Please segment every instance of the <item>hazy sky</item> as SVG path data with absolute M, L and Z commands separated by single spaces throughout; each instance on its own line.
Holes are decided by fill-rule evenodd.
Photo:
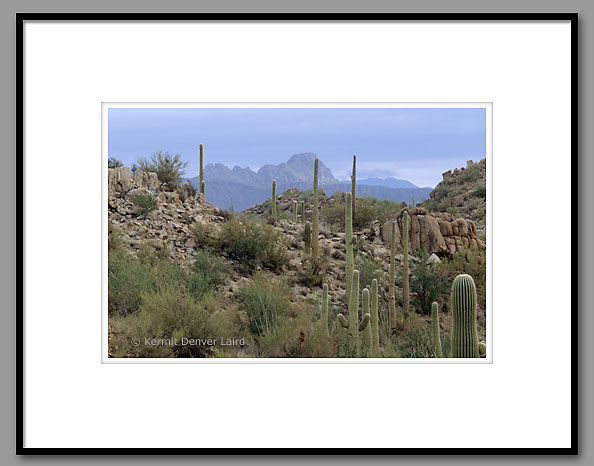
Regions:
M 141 156 L 149 156 L 157 150 L 181 155 L 182 159 L 189 162 L 185 176 L 194 178 L 198 173 L 198 146 L 203 142 L 205 149 L 205 163 L 223 163 L 231 167 L 237 165 L 255 170 L 268 163 L 276 164 L 287 161 L 294 153 L 314 152 L 332 171 L 337 179 L 349 180 L 353 154 L 357 154 L 358 178 L 393 176 L 408 180 L 419 186 L 435 186 L 441 179 L 442 172 L 466 165 L 467 160 L 478 160 L 486 156 L 486 114 L 484 109 L 468 108 L 427 108 L 405 109 L 371 108 L 233 108 L 223 109 L 149 108 L 131 109 L 111 108 L 108 115 L 109 156 L 117 158 L 129 167 Z

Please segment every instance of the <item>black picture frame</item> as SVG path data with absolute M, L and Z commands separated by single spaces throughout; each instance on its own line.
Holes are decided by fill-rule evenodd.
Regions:
M 451 455 L 578 455 L 578 280 L 578 147 L 578 13 L 16 13 L 16 131 L 17 239 L 17 265 L 16 334 L 18 343 L 16 351 L 16 455 L 216 455 L 235 456 L 266 455 Z M 571 446 L 566 448 L 354 448 L 346 450 L 342 448 L 106 448 L 32 448 L 24 446 L 24 409 L 24 347 L 25 343 L 24 322 L 24 190 L 25 186 L 23 141 L 24 135 L 24 22 L 29 21 L 257 21 L 463 21 L 467 22 L 488 21 L 571 21 L 571 246 L 571 354 Z

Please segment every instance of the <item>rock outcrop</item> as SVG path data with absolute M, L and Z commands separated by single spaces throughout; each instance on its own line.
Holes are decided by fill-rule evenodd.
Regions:
M 152 172 L 145 172 L 140 170 L 130 173 L 129 168 L 122 166 L 123 167 L 111 168 L 108 169 L 108 189 L 111 193 L 124 194 L 128 193 L 134 189 L 144 188 L 149 191 L 156 191 L 160 189 L 161 184 L 158 179 L 157 174 Z
M 455 219 L 452 214 L 446 213 L 428 214 L 425 208 L 419 207 L 409 211 L 410 218 L 409 223 L 409 247 L 411 252 L 423 248 L 430 254 L 443 255 L 459 252 L 468 247 L 484 250 L 486 245 L 477 237 L 476 225 L 473 221 L 461 218 Z M 381 229 L 381 236 L 387 246 L 391 243 L 391 219 L 384 223 Z M 398 250 L 402 250 L 401 238 L 403 209 L 396 217 L 398 224 L 396 231 L 396 246 Z M 377 225 L 372 225 L 372 229 L 377 229 Z
M 223 213 L 204 200 L 201 194 L 187 194 L 186 189 L 180 186 L 173 191 L 159 182 L 156 174 L 138 170 L 131 174 L 127 167 L 108 168 L 108 215 L 110 224 L 116 226 L 122 231 L 124 243 L 131 251 L 138 250 L 143 242 L 148 242 L 158 249 L 168 247 L 172 259 L 181 265 L 185 265 L 190 262 L 195 248 L 195 236 L 191 230 L 192 223 L 196 221 L 216 225 L 224 222 Z M 132 199 L 135 193 L 148 193 L 155 197 L 159 206 L 145 217 L 138 215 Z

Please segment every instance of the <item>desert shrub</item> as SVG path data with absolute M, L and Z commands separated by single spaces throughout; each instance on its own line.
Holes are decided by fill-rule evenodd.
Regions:
M 371 287 L 371 283 L 373 279 L 377 279 L 380 286 L 386 281 L 386 274 L 383 268 L 383 262 L 380 258 L 375 258 L 367 254 L 361 254 L 355 258 L 355 269 L 359 270 L 360 278 L 360 288 L 361 290 L 367 287 Z
M 168 153 L 163 154 L 162 151 L 158 151 L 151 156 L 150 161 L 143 157 L 139 158 L 133 168 L 142 170 L 148 172 L 156 172 L 158 180 L 171 186 L 180 184 L 188 163 L 182 161 L 179 154 L 172 155 Z
M 121 249 L 123 242 L 123 233 L 121 229 L 109 222 L 108 225 L 108 253 L 119 250 Z
M 196 240 L 197 246 L 200 248 L 219 249 L 219 242 L 218 235 L 216 235 L 212 224 L 208 223 L 204 223 L 197 221 L 191 224 L 191 230 Z
M 458 274 L 467 274 L 471 276 L 475 282 L 477 293 L 478 306 L 482 309 L 486 309 L 486 255 L 485 251 L 480 251 L 470 248 L 466 248 L 448 258 L 444 257 L 439 265 L 438 269 L 448 280 L 452 281 Z
M 396 336 L 394 346 L 400 357 L 407 358 L 435 358 L 435 353 L 432 338 L 431 327 L 427 324 L 424 325 L 417 323 L 406 329 Z
M 186 181 L 186 182 L 183 186 L 179 187 L 176 191 L 179 197 L 181 202 L 183 203 L 188 199 L 195 197 L 197 193 L 197 189 L 196 188 L 190 181 Z
M 119 160 L 114 157 L 109 157 L 108 160 L 108 168 L 113 168 L 122 167 L 123 165 L 123 163 Z
M 147 215 L 158 207 L 158 202 L 156 198 L 150 194 L 143 194 L 139 193 L 132 196 L 131 200 L 135 207 L 137 214 L 141 216 L 146 217 Z
M 475 189 L 475 195 L 477 195 L 479 197 L 485 198 L 486 196 L 486 186 L 481 184 L 482 185 L 477 185 Z
M 218 246 L 233 259 L 239 262 L 241 270 L 246 273 L 252 272 L 258 265 L 274 271 L 279 271 L 282 266 L 287 263 L 287 253 L 288 241 L 285 235 L 273 227 L 248 218 L 234 218 L 223 224 Z
M 468 181 L 474 181 L 480 179 L 482 176 L 481 166 L 477 163 L 478 164 L 473 164 L 465 168 L 456 178 L 456 183 L 464 183 Z
M 213 354 L 213 348 L 206 345 L 184 345 L 182 339 L 203 339 L 214 338 L 218 336 L 213 316 L 219 304 L 211 294 L 204 300 L 198 301 L 184 291 L 183 287 L 171 286 L 158 291 L 146 293 L 143 297 L 142 304 L 138 312 L 122 318 L 111 319 L 110 323 L 114 335 L 110 340 L 110 347 L 113 351 L 115 357 L 207 357 Z M 136 338 L 141 343 L 136 345 L 132 342 Z
M 108 264 L 108 313 L 109 317 L 126 315 L 135 312 L 140 306 L 143 294 L 156 289 L 156 282 L 155 277 L 151 274 L 150 265 L 141 261 L 135 257 L 129 255 L 122 251 L 114 251 L 109 253 Z
M 213 254 L 206 250 L 198 250 L 194 255 L 194 261 L 192 265 L 192 272 L 188 278 L 188 288 L 191 294 L 196 298 L 200 298 L 210 291 L 214 290 L 225 282 L 226 272 L 226 266 L 223 259 Z
M 378 220 L 382 223 L 397 214 L 401 209 L 400 204 L 393 201 L 383 200 L 379 200 L 371 196 L 361 198 L 357 197 L 356 203 L 355 214 L 353 221 L 353 228 L 358 229 L 367 228 L 372 221 Z M 345 221 L 345 206 L 346 200 L 340 195 L 335 198 L 335 202 L 322 208 L 320 212 L 320 219 L 327 224 L 344 229 Z
M 305 306 L 296 311 L 296 316 L 292 319 L 282 319 L 276 331 L 269 331 L 262 334 L 258 341 L 258 357 L 294 358 L 333 357 L 336 353 L 336 349 L 327 338 L 323 330 L 323 324 L 312 310 Z
M 412 276 L 410 280 L 410 289 L 412 293 L 411 302 L 415 309 L 421 314 L 430 314 L 431 310 L 431 306 L 434 301 L 442 302 L 443 300 L 439 298 L 448 293 L 450 286 L 449 280 L 439 273 L 437 264 L 427 263 L 428 254 L 424 249 L 420 249 L 414 253 L 418 260 L 412 269 Z
M 264 275 L 258 275 L 250 283 L 240 288 L 238 292 L 238 296 L 240 303 L 240 310 L 244 311 L 247 315 L 249 323 L 249 329 L 252 334 L 258 336 L 268 332 L 277 332 L 279 327 L 280 320 L 286 316 L 288 311 L 290 300 L 290 289 L 283 281 L 273 280 Z

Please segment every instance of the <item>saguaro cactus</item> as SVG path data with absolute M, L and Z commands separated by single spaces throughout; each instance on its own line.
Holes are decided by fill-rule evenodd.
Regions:
M 199 149 L 199 160 L 200 164 L 199 173 L 200 189 L 200 193 L 204 195 L 204 182 L 203 161 L 203 144 L 200 144 Z
M 325 283 L 323 283 L 322 298 L 321 316 L 322 328 L 324 334 L 327 338 L 329 337 L 328 320 L 328 285 Z
M 352 214 L 354 219 L 355 217 L 355 213 L 356 191 L 356 155 L 353 155 L 353 164 L 351 180 L 352 182 L 352 187 L 351 191 L 352 195 Z
M 362 333 L 362 350 L 366 352 L 367 356 L 370 356 L 372 345 L 372 326 L 368 324 Z M 370 295 L 369 290 L 370 289 L 366 288 L 362 290 L 362 315 L 370 314 L 370 310 L 369 301 Z
M 304 223 L 305 221 L 305 201 L 301 201 L 301 223 Z
M 409 313 L 409 269 L 408 246 L 409 243 L 408 238 L 408 211 L 404 210 L 402 218 L 402 236 L 403 258 L 403 287 L 402 285 L 403 291 L 402 304 L 404 317 L 407 317 Z
M 319 161 L 316 156 L 314 163 L 314 172 L 313 195 L 313 214 L 312 237 L 312 256 L 314 259 L 318 259 L 319 249 L 318 241 L 319 231 L 319 227 L 318 223 L 319 219 L 318 202 L 319 202 L 318 195 L 318 171 Z
M 473 278 L 465 273 L 457 276 L 454 280 L 451 291 L 451 303 L 453 319 L 453 325 L 451 342 L 452 348 L 451 354 L 453 358 L 480 358 L 477 325 L 477 302 L 476 287 Z
M 354 267 L 354 256 L 352 239 L 353 235 L 352 230 L 352 196 L 351 192 L 346 194 L 345 217 L 345 235 L 346 257 L 346 271 L 345 280 L 347 296 L 351 296 L 351 286 L 353 278 L 352 274 Z
M 273 221 L 276 222 L 277 218 L 276 205 L 276 180 L 272 180 L 272 202 L 271 206 L 272 212 Z
M 294 218 L 294 222 L 297 223 L 298 212 L 298 206 L 297 201 L 293 201 Z
M 389 310 L 389 322 L 388 329 L 392 328 L 396 321 L 395 296 L 395 241 L 396 221 L 392 221 L 391 228 L 390 262 L 389 271 L 389 294 L 388 298 Z
M 311 226 L 310 222 L 305 222 L 304 233 L 305 253 L 308 254 L 311 252 Z
M 440 336 L 439 321 L 439 315 L 438 306 L 437 302 L 432 302 L 432 335 L 435 352 L 437 358 L 442 358 L 442 349 Z
M 355 353 L 358 357 L 360 354 L 360 338 L 359 333 L 366 329 L 370 320 L 370 314 L 364 314 L 359 322 L 358 310 L 359 306 L 359 271 L 353 269 L 351 291 L 349 303 L 349 314 L 348 321 L 342 314 L 338 314 L 337 319 L 340 325 L 347 329 L 347 344 Z
M 379 357 L 379 327 L 378 304 L 378 283 L 377 279 L 373 279 L 371 285 L 371 295 L 370 318 L 372 336 L 371 343 L 371 353 L 372 357 Z

